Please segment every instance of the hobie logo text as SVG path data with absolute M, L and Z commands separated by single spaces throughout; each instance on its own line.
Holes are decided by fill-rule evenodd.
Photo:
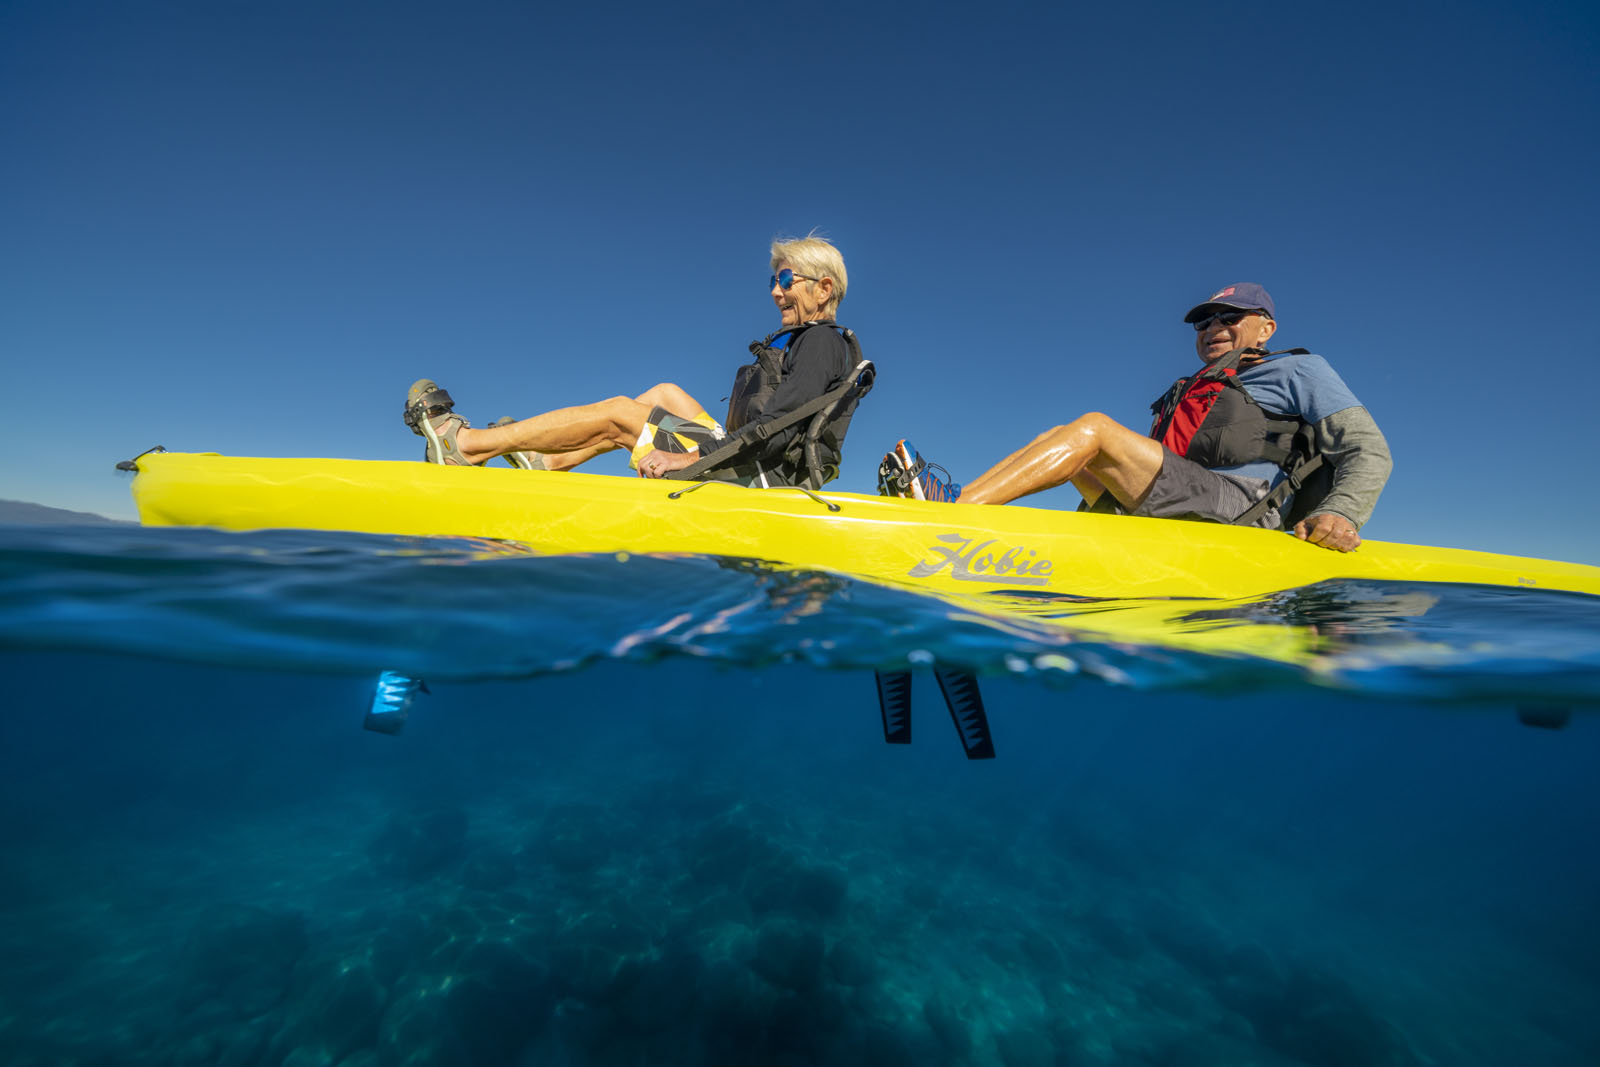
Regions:
M 1004 581 L 1017 585 L 1045 585 L 1053 568 L 1051 560 L 1038 558 L 1034 550 L 1022 547 L 998 548 L 994 539 L 979 541 L 953 533 L 938 536 L 937 541 L 944 543 L 927 547 L 936 560 L 919 563 L 908 572 L 911 578 L 929 577 L 948 568 L 950 577 L 959 580 L 994 582 Z

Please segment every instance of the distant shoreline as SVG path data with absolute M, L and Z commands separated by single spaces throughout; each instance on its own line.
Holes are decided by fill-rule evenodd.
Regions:
M 0 523 L 31 525 L 99 525 L 103 524 L 130 525 L 134 524 L 124 520 L 115 519 L 94 513 L 57 508 L 24 501 L 0 500 Z

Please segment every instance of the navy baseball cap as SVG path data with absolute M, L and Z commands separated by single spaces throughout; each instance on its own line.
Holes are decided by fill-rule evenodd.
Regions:
M 1252 283 L 1237 283 L 1222 289 L 1190 310 L 1184 317 L 1184 323 L 1194 323 L 1213 313 L 1214 309 L 1229 308 L 1245 310 L 1260 310 L 1265 312 L 1269 318 L 1275 319 L 1275 308 L 1271 297 L 1262 286 Z

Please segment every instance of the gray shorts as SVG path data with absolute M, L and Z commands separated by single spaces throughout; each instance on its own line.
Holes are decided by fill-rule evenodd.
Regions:
M 1136 509 L 1125 509 L 1107 490 L 1087 510 L 1098 513 L 1121 514 L 1143 517 L 1169 518 L 1230 524 L 1268 493 L 1269 484 L 1260 479 L 1230 476 L 1217 473 L 1164 448 L 1163 464 L 1144 499 Z M 1271 509 L 1252 525 L 1275 529 L 1283 525 L 1279 509 Z

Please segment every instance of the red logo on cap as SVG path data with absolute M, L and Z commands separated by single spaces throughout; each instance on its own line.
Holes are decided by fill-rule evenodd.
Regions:
M 1214 294 L 1211 300 L 1216 300 L 1223 297 L 1234 295 L 1236 287 L 1230 286 Z

